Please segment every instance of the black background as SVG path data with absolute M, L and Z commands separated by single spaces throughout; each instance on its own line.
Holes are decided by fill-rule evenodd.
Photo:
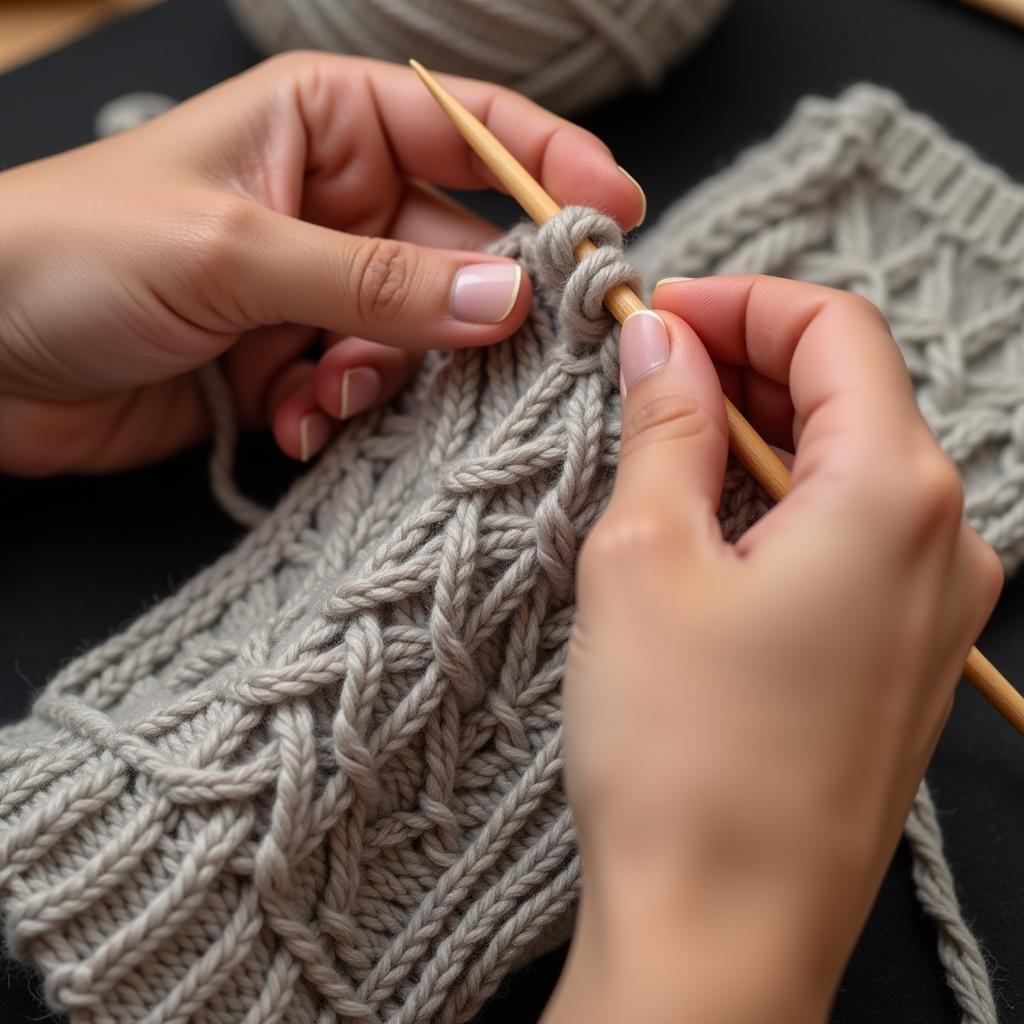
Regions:
M 774 132 L 799 97 L 811 91 L 833 96 L 854 81 L 868 80 L 891 87 L 1018 180 L 1024 180 L 1024 142 L 1020 111 L 1024 88 L 1024 34 L 950 0 L 738 0 L 705 45 L 670 75 L 657 94 L 630 94 L 583 118 L 647 189 L 651 223 L 671 200 L 730 161 L 743 147 Z M 203 452 L 197 450 L 157 467 L 112 478 L 27 481 L 0 477 L 0 721 L 18 717 L 52 673 L 72 655 L 100 641 L 226 549 L 239 535 L 208 495 Z M 90 140 L 99 105 L 128 91 L 151 90 L 182 99 L 250 65 L 256 59 L 219 0 L 171 0 L 0 78 L 0 166 L 9 166 Z M 994 966 L 1001 1021 L 1024 1021 L 1024 742 L 972 691 L 963 685 L 930 773 L 963 903 Z M 955 1022 L 958 1017 L 935 954 L 934 934 L 913 897 L 908 851 L 901 846 L 838 995 L 833 1018 L 836 1022 Z M 509 980 L 481 1020 L 522 1024 L 537 1018 L 557 974 L 562 955 L 556 953 Z M 980 645 L 1011 679 L 1024 681 L 1024 639 L 1019 637 L 1024 583 L 1011 581 Z M 265 439 L 248 439 L 242 452 L 241 479 L 248 491 L 272 500 L 294 471 Z M 45 1013 L 34 995 L 40 983 L 24 969 L 8 962 L 0 973 L 0 1021 L 40 1020 Z M 472 202 L 502 222 L 517 216 L 510 203 L 483 195 Z M 736 963 L 738 985 L 745 965 Z

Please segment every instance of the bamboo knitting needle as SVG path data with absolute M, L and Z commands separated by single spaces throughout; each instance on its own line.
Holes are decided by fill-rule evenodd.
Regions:
M 499 140 L 464 106 L 453 96 L 417 61 L 411 60 L 411 65 L 457 129 L 476 154 L 537 224 L 542 224 L 560 212 L 560 207 Z M 733 404 L 725 398 L 731 449 L 776 502 L 789 491 L 789 470 Z M 1024 735 L 1024 699 L 977 648 L 972 648 L 965 663 L 964 676 L 1020 733 Z M 621 324 L 630 314 L 648 308 L 628 285 L 622 284 L 611 288 L 604 297 L 604 305 Z M 574 249 L 577 261 L 596 250 L 596 245 L 585 239 Z

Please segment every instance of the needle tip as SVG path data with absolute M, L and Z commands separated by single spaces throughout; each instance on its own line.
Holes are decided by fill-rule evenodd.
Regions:
M 429 92 L 441 106 L 444 109 L 450 112 L 452 108 L 457 108 L 457 102 L 418 60 L 410 58 L 409 63 Z

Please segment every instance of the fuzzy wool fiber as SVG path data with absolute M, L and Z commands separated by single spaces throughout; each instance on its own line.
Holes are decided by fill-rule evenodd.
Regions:
M 26 720 L 0 731 L 0 902 L 12 950 L 41 971 L 49 1004 L 80 1022 L 355 1022 L 367 1024 L 468 1021 L 510 969 L 565 933 L 580 883 L 572 823 L 560 783 L 560 684 L 573 612 L 573 569 L 579 545 L 607 501 L 619 443 L 616 339 L 600 299 L 612 283 L 665 276 L 760 270 L 854 289 L 874 300 L 890 318 L 924 413 L 965 478 L 968 516 L 1013 570 L 1024 552 L 1024 193 L 886 91 L 861 86 L 835 101 L 805 100 L 780 134 L 672 208 L 624 259 L 615 226 L 592 210 L 570 209 L 539 232 L 522 226 L 497 243 L 496 251 L 519 259 L 535 281 L 536 301 L 527 324 L 504 344 L 433 358 L 411 390 L 388 409 L 354 421 L 239 546 L 110 640 L 68 664 L 46 688 Z M 960 910 L 931 798 L 923 785 L 907 824 L 920 903 L 936 924 L 939 960 L 965 1023 L 994 1024 L 997 1018 L 986 961 Z M 734 539 L 767 504 L 748 476 L 732 467 L 721 507 L 723 531 Z M 215 481 L 226 502 L 251 522 L 259 511 L 236 501 L 215 458 Z M 576 268 L 572 248 L 585 235 L 600 243 L 598 252 Z M 230 413 L 214 384 L 210 390 L 227 437 Z
M 428 4 L 420 0 L 227 0 L 243 30 L 264 54 L 308 47 L 402 62 L 414 55 L 430 69 L 498 82 L 562 113 L 582 110 L 632 87 L 651 88 L 704 37 L 728 5 L 728 0 L 432 0 Z

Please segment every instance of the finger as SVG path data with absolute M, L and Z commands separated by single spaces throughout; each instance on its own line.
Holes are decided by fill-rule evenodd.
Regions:
M 469 189 L 500 187 L 469 147 L 412 70 L 385 62 L 320 54 L 299 54 L 267 63 L 261 72 L 272 95 L 279 96 L 284 82 L 297 105 L 296 121 L 307 129 L 307 202 L 321 208 L 342 208 L 355 191 L 364 196 L 370 213 L 383 185 L 392 180 L 396 169 L 402 176 L 427 180 L 444 188 Z M 561 205 L 575 203 L 604 209 L 626 229 L 641 221 L 646 202 L 637 183 L 617 166 L 607 146 L 594 135 L 549 112 L 510 90 L 488 83 L 443 75 L 437 77 L 498 137 Z
M 735 405 L 742 410 L 745 402 L 744 394 L 743 369 L 730 364 L 714 362 L 714 366 L 719 378 L 720 385 L 726 397 Z
M 360 338 L 333 338 L 328 339 L 329 352 L 318 362 L 314 383 L 317 399 L 322 409 L 331 417 L 345 419 L 392 399 L 399 392 L 418 369 L 422 358 L 398 348 L 382 345 Z M 429 185 L 410 181 L 406 187 L 405 196 L 389 232 L 392 237 L 413 243 L 462 248 L 482 248 L 500 234 L 497 228 Z
M 361 338 L 349 337 L 331 346 L 317 364 L 314 376 L 314 391 L 319 407 L 331 417 L 344 420 L 389 401 L 399 393 L 420 365 L 421 356 L 397 348 L 381 345 Z
M 791 472 L 795 456 L 790 450 L 773 445 L 770 446 L 776 455 Z
M 793 431 L 795 412 L 788 387 L 748 370 L 743 375 L 743 407 L 747 419 L 751 421 L 761 436 L 771 444 L 792 451 L 794 447 Z
M 877 522 L 878 504 L 907 493 L 913 484 L 915 459 L 926 476 L 933 473 L 935 442 L 917 409 L 906 368 L 882 315 L 866 301 L 850 294 L 810 284 L 756 276 L 736 276 L 663 284 L 655 290 L 655 304 L 685 319 L 699 335 L 714 359 L 750 368 L 789 390 L 796 418 L 802 423 L 794 467 L 792 499 L 805 484 L 823 484 L 838 514 L 854 513 Z
M 727 449 L 727 434 L 723 397 L 714 368 L 696 334 L 675 316 L 644 311 L 628 317 L 620 334 L 620 364 L 625 394 L 622 419 L 622 446 L 611 505 L 621 514 L 624 508 L 639 515 L 671 509 L 675 521 L 682 521 L 689 537 L 704 545 L 719 537 L 716 514 L 721 492 Z
M 416 181 L 407 181 L 393 219 L 383 233 L 390 237 L 420 245 L 446 249 L 481 250 L 502 235 L 500 229 L 428 183 Z
M 218 283 L 224 320 L 214 325 L 219 330 L 240 330 L 277 323 L 300 323 L 418 351 L 489 344 L 507 337 L 523 322 L 531 304 L 531 284 L 516 261 L 480 253 L 423 247 L 395 239 L 345 234 L 279 214 L 243 200 L 230 201 L 242 204 L 224 215 L 206 263 L 210 277 Z
M 309 461 L 325 447 L 334 433 L 334 427 L 328 416 L 318 408 L 313 386 L 314 364 L 304 360 L 289 365 L 273 383 L 268 394 L 268 417 L 277 444 L 286 455 L 304 462 Z
M 249 331 L 221 359 L 227 381 L 235 400 L 239 422 L 246 430 L 268 425 L 268 396 L 284 370 L 302 357 L 313 344 L 317 334 L 314 328 L 293 324 L 281 324 Z
M 1005 572 L 998 554 L 969 524 L 965 517 L 960 528 L 955 558 L 954 586 L 947 588 L 952 613 L 949 618 L 947 635 L 953 636 L 966 628 L 964 646 L 968 647 L 975 642 L 993 612 L 1005 582 Z
M 794 438 L 793 432 L 795 416 L 788 388 L 758 374 L 748 367 L 716 362 L 715 366 L 723 391 L 763 438 L 770 443 L 793 450 Z

